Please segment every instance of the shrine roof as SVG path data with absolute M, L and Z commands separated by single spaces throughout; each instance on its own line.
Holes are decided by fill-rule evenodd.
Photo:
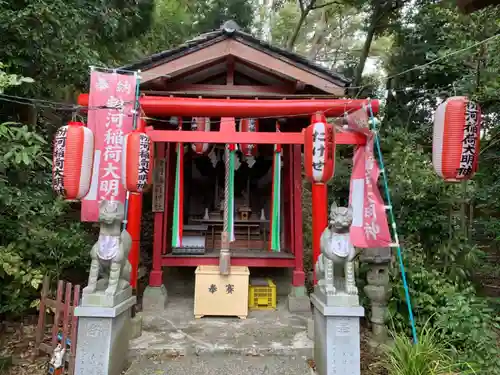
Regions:
M 286 59 L 292 62 L 298 68 L 307 71 L 323 78 L 333 83 L 339 87 L 348 87 L 351 81 L 347 78 L 340 74 L 316 63 L 296 53 L 274 46 L 251 35 L 241 30 L 237 24 L 233 21 L 227 21 L 219 29 L 202 34 L 172 49 L 163 51 L 152 55 L 134 63 L 120 67 L 119 69 L 146 71 L 168 62 L 189 54 L 203 49 L 225 40 L 231 39 L 244 44 L 250 47 L 265 53 L 273 58 L 281 60 Z

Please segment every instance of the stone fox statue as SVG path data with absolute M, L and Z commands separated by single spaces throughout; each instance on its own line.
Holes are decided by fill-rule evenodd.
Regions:
M 129 286 L 131 267 L 128 258 L 132 242 L 130 234 L 125 230 L 121 231 L 121 225 L 124 218 L 124 205 L 120 202 L 103 200 L 99 206 L 99 215 L 100 231 L 98 240 L 91 249 L 91 264 L 88 282 L 88 286 L 84 288 L 83 293 L 88 294 L 93 293 L 97 290 L 105 290 L 105 295 L 113 295 Z
M 353 218 L 352 208 L 338 207 L 335 202 L 331 206 L 330 211 L 329 226 L 323 231 L 320 242 L 321 253 L 316 264 L 316 271 L 319 280 L 321 274 L 323 279 L 318 282 L 319 286 L 324 291 L 326 295 L 334 295 L 338 294 L 335 286 L 334 269 L 335 265 L 341 265 L 344 269 L 345 283 L 338 283 L 345 286 L 345 293 L 352 295 L 357 295 L 358 291 L 355 283 L 354 272 L 354 265 L 353 261 L 356 254 L 355 248 L 351 243 L 349 233 Z

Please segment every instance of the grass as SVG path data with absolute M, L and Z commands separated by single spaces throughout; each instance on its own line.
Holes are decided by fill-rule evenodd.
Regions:
M 389 375 L 468 375 L 477 373 L 468 364 L 458 363 L 453 358 L 452 352 L 447 344 L 442 341 L 435 330 L 429 328 L 427 323 L 419 334 L 417 345 L 413 343 L 405 334 L 393 334 L 394 342 L 390 347 L 387 347 L 382 364 L 387 370 Z M 467 367 L 467 370 L 460 370 Z

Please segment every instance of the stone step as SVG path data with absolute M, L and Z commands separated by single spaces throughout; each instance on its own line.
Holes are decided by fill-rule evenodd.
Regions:
M 307 322 L 312 313 L 292 314 L 287 310 L 286 298 L 279 299 L 277 311 L 273 310 L 250 311 L 247 319 L 241 319 L 230 317 L 204 317 L 196 320 L 193 315 L 193 299 L 172 295 L 165 310 L 147 311 L 141 313 L 143 330 L 141 336 L 131 341 L 130 354 L 133 358 L 144 355 L 160 355 L 165 356 L 214 354 L 262 355 L 305 356 L 311 356 L 313 343 L 307 336 Z
M 294 356 L 289 357 L 277 356 L 258 357 L 248 356 L 244 357 L 236 355 L 217 355 L 213 356 L 175 357 L 142 358 L 134 361 L 130 367 L 125 373 L 127 375 L 156 375 L 160 374 L 171 375 L 232 375 L 236 374 L 245 375 L 255 375 L 259 374 L 274 375 L 309 375 L 314 374 L 310 365 L 311 363 L 308 357 Z

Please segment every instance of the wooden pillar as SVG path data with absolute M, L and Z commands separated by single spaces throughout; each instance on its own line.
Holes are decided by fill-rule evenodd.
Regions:
M 292 174 L 292 183 L 291 187 L 293 204 L 292 219 L 293 230 L 292 234 L 293 238 L 292 240 L 293 252 L 295 256 L 295 267 L 293 273 L 292 285 L 295 287 L 300 286 L 304 286 L 305 282 L 305 276 L 303 264 L 303 240 L 302 235 L 303 231 L 302 226 L 302 180 L 301 145 L 291 145 L 292 154 L 291 156 Z
M 131 265 L 130 285 L 135 289 L 137 288 L 138 270 L 140 259 L 140 237 L 141 229 L 142 207 L 142 199 L 143 201 L 142 193 L 129 193 L 128 203 L 129 207 L 127 218 L 127 230 L 132 239 L 132 244 L 128 258 Z
M 176 143 L 168 143 L 166 147 L 166 177 L 165 200 L 165 206 L 163 224 L 163 254 L 167 254 L 171 251 L 172 225 L 173 215 L 174 193 L 175 185 L 176 163 L 177 152 L 176 151 Z
M 167 204 L 165 204 L 163 212 L 155 212 L 154 217 L 153 252 L 153 264 L 149 279 L 149 286 L 154 287 L 160 287 L 163 282 L 161 261 L 164 245 L 164 215 L 167 210 Z M 167 147 L 165 143 L 157 143 L 156 145 L 157 159 L 164 159 L 166 156 L 166 149 Z M 165 203 L 167 202 L 168 193 L 167 189 L 168 185 L 168 175 L 170 160 L 170 158 L 167 158 L 165 164 L 165 186 L 164 195 Z
M 283 157 L 284 161 L 284 174 L 283 179 L 284 197 L 283 201 L 284 217 L 284 231 L 285 249 L 289 249 L 292 253 L 294 252 L 293 239 L 294 228 L 293 227 L 294 223 L 293 216 L 293 187 L 292 154 L 291 156 L 293 145 L 284 145 L 283 149 L 284 153 Z
M 196 193 L 196 188 L 198 187 L 192 185 L 193 177 L 192 179 L 193 167 L 193 152 L 187 152 L 184 156 L 182 169 L 184 173 L 183 184 L 184 193 L 183 196 L 183 206 L 182 217 L 183 227 L 192 208 L 192 200 L 190 199 L 193 193 Z
M 314 274 L 313 282 L 316 286 L 317 280 L 315 270 L 315 266 L 318 258 L 321 252 L 320 247 L 320 239 L 322 234 L 328 223 L 328 209 L 327 184 L 320 184 L 312 183 L 312 209 L 313 213 L 312 218 L 312 246 L 313 276 Z

